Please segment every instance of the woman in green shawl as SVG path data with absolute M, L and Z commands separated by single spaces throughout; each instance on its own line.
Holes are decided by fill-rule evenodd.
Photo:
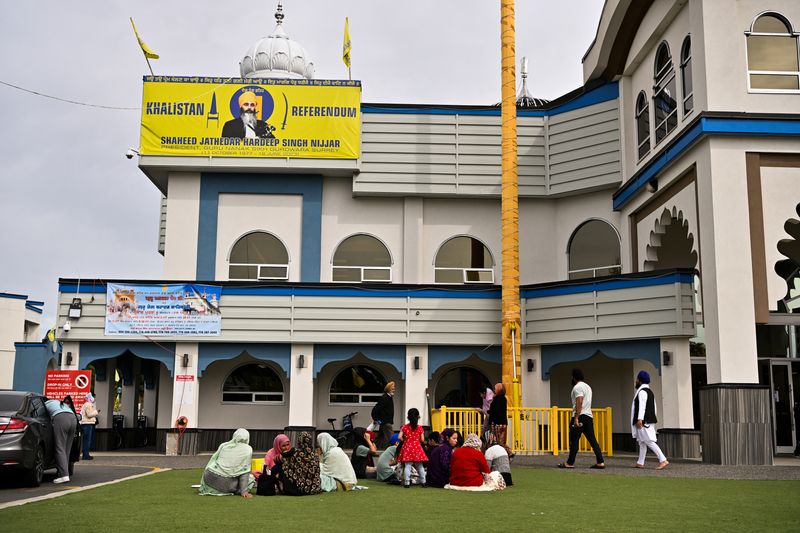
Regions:
M 238 494 L 245 498 L 251 498 L 250 490 L 254 485 L 255 481 L 251 473 L 252 448 L 249 444 L 249 433 L 246 429 L 240 428 L 235 431 L 231 440 L 221 444 L 209 461 L 203 473 L 200 490 L 200 495 L 225 495 Z
M 317 443 L 320 450 L 320 467 L 321 489 L 325 492 L 329 492 L 336 491 L 340 486 L 342 490 L 350 490 L 356 485 L 357 481 L 354 469 L 345 453 L 338 445 L 337 441 L 329 433 L 320 433 L 317 437 Z

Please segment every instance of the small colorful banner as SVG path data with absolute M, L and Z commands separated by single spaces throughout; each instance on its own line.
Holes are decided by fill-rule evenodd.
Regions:
M 128 285 L 109 283 L 107 289 L 105 335 L 184 336 L 219 336 L 221 328 L 221 316 L 219 305 L 222 289 L 218 286 L 187 284 L 149 285 Z
M 65 396 L 69 395 L 72 399 L 77 413 L 80 413 L 82 406 L 85 402 L 85 397 L 87 393 L 91 392 L 91 370 L 47 370 L 45 378 L 44 394 L 48 399 L 59 400 L 63 400 Z
M 357 159 L 360 154 L 361 90 L 360 81 L 338 80 L 312 80 L 145 76 L 143 93 L 140 155 L 178 155 L 193 156 Z

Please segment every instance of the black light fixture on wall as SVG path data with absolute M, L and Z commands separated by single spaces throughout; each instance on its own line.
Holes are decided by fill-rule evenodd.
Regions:
M 183 355 L 182 362 L 182 366 L 184 369 L 189 367 L 190 362 L 190 358 L 189 354 L 185 353 Z
M 298 357 L 297 362 L 297 369 L 301 369 L 305 368 L 305 358 L 304 354 L 300 354 Z
M 421 365 L 420 358 L 419 356 L 415 356 L 413 360 L 413 366 L 414 370 L 419 370 Z
M 672 352 L 667 351 L 663 351 L 662 354 L 662 364 L 665 366 L 671 366 L 672 364 Z
M 529 358 L 528 360 L 527 358 L 527 370 L 528 372 L 532 372 L 534 371 L 536 366 L 535 364 L 535 360 Z

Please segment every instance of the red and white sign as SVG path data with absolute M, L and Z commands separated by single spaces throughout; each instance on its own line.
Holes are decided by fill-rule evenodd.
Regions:
M 66 396 L 70 395 L 75 406 L 76 411 L 79 412 L 85 400 L 85 395 L 91 391 L 91 370 L 50 370 L 46 372 L 46 377 L 44 391 L 44 395 L 50 399 L 61 400 Z
M 176 381 L 181 382 L 185 382 L 194 381 L 195 377 L 194 375 L 176 375 Z

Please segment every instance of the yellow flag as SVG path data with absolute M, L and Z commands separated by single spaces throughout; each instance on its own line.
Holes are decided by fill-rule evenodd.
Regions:
M 343 47 L 343 54 L 342 58 L 346 66 L 349 68 L 351 67 L 351 43 L 349 29 L 349 22 L 347 16 L 345 22 L 344 32 Z
M 139 34 L 133 20 L 131 16 L 130 20 L 135 34 L 139 44 L 146 58 L 151 59 L 158 59 L 159 55 L 148 46 L 143 40 Z

